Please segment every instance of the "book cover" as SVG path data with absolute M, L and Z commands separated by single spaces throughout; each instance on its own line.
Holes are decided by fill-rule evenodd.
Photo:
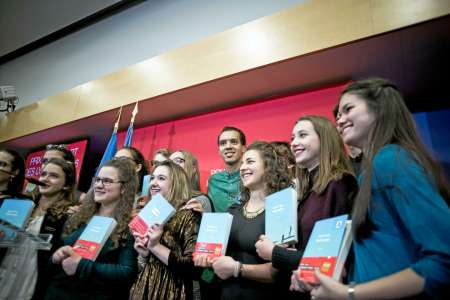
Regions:
M 351 221 L 348 221 L 348 214 L 318 221 L 315 224 L 299 266 L 298 275 L 301 280 L 313 283 L 318 283 L 315 274 L 315 270 L 319 270 L 320 272 L 339 281 L 342 270 L 345 261 L 350 247 L 352 234 L 351 233 Z
M 141 196 L 148 196 L 150 185 L 150 183 L 152 175 L 145 175 L 143 178 L 143 180 L 141 192 Z
M 130 229 L 134 232 L 144 235 L 148 230 L 152 226 L 157 223 L 162 225 L 167 222 L 167 220 L 175 214 L 176 210 L 163 196 L 158 193 L 158 194 L 152 197 L 152 198 L 129 224 Z
M 298 226 L 297 213 L 297 194 L 294 188 L 286 188 L 267 196 L 265 202 L 265 234 L 274 244 L 295 243 L 298 241 L 297 230 Z
M 99 216 L 94 216 L 89 222 L 77 241 L 74 243 L 73 250 L 85 258 L 95 261 L 102 248 L 117 224 L 116 220 L 112 218 Z
M 232 224 L 233 216 L 228 213 L 203 213 L 198 236 L 193 256 L 200 254 L 207 254 L 208 257 L 213 258 L 225 255 L 228 241 Z
M 34 202 L 30 200 L 11 198 L 5 199 L 0 209 L 0 219 L 9 223 L 21 229 L 25 229 L 26 223 L 32 212 L 34 207 Z M 0 231 L 0 238 L 3 240 L 10 240 L 14 239 L 16 235 L 12 229 L 2 228 Z

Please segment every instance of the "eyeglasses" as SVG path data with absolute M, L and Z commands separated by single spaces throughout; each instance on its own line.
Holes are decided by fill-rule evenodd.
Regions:
M 177 158 L 172 159 L 173 162 L 177 164 L 183 164 L 185 161 L 186 160 L 180 157 L 175 157 Z
M 113 160 L 118 160 L 131 161 L 135 163 L 137 162 L 132 158 L 125 156 L 119 156 L 117 157 L 113 157 Z
M 46 145 L 46 150 L 66 150 L 67 145 L 63 144 L 50 144 Z
M 110 186 L 114 183 L 125 183 L 125 181 L 114 181 L 113 179 L 109 178 L 104 178 L 95 176 L 92 180 L 93 184 L 97 184 L 101 183 L 102 185 L 106 187 Z

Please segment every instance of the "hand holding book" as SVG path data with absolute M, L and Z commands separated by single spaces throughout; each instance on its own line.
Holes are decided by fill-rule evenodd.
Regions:
M 148 230 L 147 236 L 148 238 L 147 248 L 150 249 L 158 245 L 164 230 L 164 225 L 154 224 Z
M 52 258 L 52 262 L 55 264 L 61 264 L 62 267 L 65 273 L 70 276 L 75 274 L 79 263 L 82 258 L 83 257 L 76 252 L 75 252 L 71 246 L 64 246 L 60 248 L 53 254 Z

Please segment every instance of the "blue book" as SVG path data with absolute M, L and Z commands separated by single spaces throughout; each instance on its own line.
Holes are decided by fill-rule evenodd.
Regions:
M 130 229 L 134 232 L 136 232 L 143 235 L 147 232 L 149 228 L 155 224 L 159 224 L 161 225 L 167 222 L 167 220 L 175 214 L 176 210 L 162 195 L 158 193 L 154 196 L 152 198 L 129 224 Z
M 141 196 L 148 196 L 150 186 L 150 182 L 152 177 L 152 175 L 145 175 L 143 178 L 141 193 Z
M 200 254 L 205 254 L 211 258 L 217 257 L 225 255 L 231 229 L 233 217 L 230 213 L 203 213 L 195 249 L 193 256 Z
M 75 243 L 73 247 L 74 251 L 81 255 L 83 257 L 95 261 L 102 248 L 117 224 L 116 220 L 112 218 L 100 216 L 94 216 L 90 221 L 78 239 Z
M 5 199 L 0 209 L 0 219 L 9 223 L 23 230 L 25 227 L 26 223 L 32 212 L 34 207 L 34 202 L 30 200 L 20 199 L 14 199 Z M 10 240 L 14 239 L 16 235 L 12 229 L 4 228 L 0 230 L 0 239 L 5 240 Z
M 289 187 L 274 193 L 266 197 L 265 202 L 265 234 L 274 244 L 282 244 L 287 243 L 292 244 L 298 242 L 297 227 L 298 229 L 297 210 L 297 194 L 295 189 Z
M 352 240 L 351 227 L 351 222 L 348 218 L 348 214 L 317 221 L 314 226 L 299 266 L 298 274 L 299 278 L 308 282 L 316 283 L 317 280 L 314 274 L 316 270 L 337 280 L 341 277 L 342 270 L 350 248 Z

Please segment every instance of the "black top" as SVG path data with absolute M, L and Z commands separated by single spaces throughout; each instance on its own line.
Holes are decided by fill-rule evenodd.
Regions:
M 265 214 L 262 213 L 252 219 L 248 219 L 242 214 L 243 205 L 234 205 L 229 208 L 228 212 L 233 215 L 233 220 L 227 250 L 227 255 L 244 264 L 262 264 L 267 262 L 257 255 L 255 245 L 260 235 L 265 234 Z M 279 286 L 273 283 L 262 283 L 246 279 L 241 277 L 237 278 L 231 277 L 223 282 L 222 299 L 273 299 L 280 296 L 280 290 Z

